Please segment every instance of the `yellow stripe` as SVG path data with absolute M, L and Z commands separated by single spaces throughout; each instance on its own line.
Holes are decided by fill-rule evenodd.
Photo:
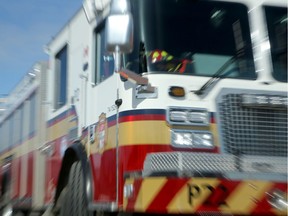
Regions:
M 119 146 L 139 145 L 143 144 L 147 145 L 152 144 L 152 145 L 156 144 L 161 145 L 170 145 L 171 141 L 170 126 L 169 128 L 165 121 L 134 121 L 130 122 L 124 122 L 119 125 Z M 108 127 L 108 139 L 106 143 L 105 150 L 103 151 L 109 150 L 116 147 L 116 126 Z M 217 132 L 216 134 L 217 127 L 214 123 L 210 126 L 205 128 L 207 130 L 212 132 L 214 137 L 215 146 L 219 146 Z M 203 129 L 203 127 L 187 126 L 178 126 L 177 129 L 198 130 Z M 92 143 L 90 148 L 91 154 L 97 153 L 98 151 L 94 141 L 94 144 Z
M 131 122 L 125 122 L 120 124 L 119 129 L 119 135 L 120 133 L 119 141 L 120 145 L 124 145 L 147 144 L 162 144 L 166 145 L 171 143 L 171 135 L 170 128 L 165 121 L 135 121 Z M 205 129 L 213 133 L 215 145 L 219 146 L 218 140 L 217 129 L 217 124 L 212 124 Z M 203 130 L 203 127 L 196 127 L 192 126 L 187 127 L 179 126 L 175 129 L 198 130 Z
M 49 142 L 54 140 L 67 134 L 68 134 L 68 130 L 74 126 L 75 128 L 76 124 L 77 123 L 68 121 L 68 118 L 65 119 L 55 124 L 47 129 L 48 141 Z
M 106 143 L 106 144 L 102 152 L 112 149 L 116 147 L 116 126 L 111 126 L 113 127 L 108 128 L 107 134 L 108 132 L 108 137 Z M 99 150 L 96 144 L 96 141 L 93 142 L 95 143 L 90 144 L 90 153 L 93 154 L 98 153 L 99 151 Z M 85 140 L 84 143 L 86 143 Z
M 168 206 L 167 209 L 169 213 L 188 213 L 195 212 L 199 207 L 207 198 L 211 193 L 211 191 L 205 185 L 209 185 L 215 188 L 217 187 L 219 183 L 219 179 L 203 178 L 193 178 L 186 184 L 179 191 L 171 201 Z M 191 203 L 189 203 L 189 197 L 188 184 L 191 186 L 195 186 L 200 188 L 201 192 L 199 193 L 195 190 L 193 188 L 192 192 L 196 195 L 192 198 L 191 196 Z
M 15 147 L 9 151 L 6 152 L 0 156 L 0 160 L 12 155 L 17 158 L 38 149 L 38 148 L 44 144 L 45 143 L 40 143 L 39 132 L 40 128 L 36 131 L 36 135 L 32 138 Z M 47 142 L 49 142 L 68 134 L 69 129 L 74 127 L 77 126 L 75 120 L 74 122 L 70 122 L 68 117 L 60 122 L 46 129 L 47 134 L 48 138 Z
M 170 142 L 170 131 L 168 126 L 167 126 L 165 121 L 135 121 L 133 122 L 129 122 L 121 123 L 119 127 L 119 133 L 122 135 L 119 137 L 119 141 L 120 145 L 124 145 L 145 144 L 169 144 Z
M 148 207 L 157 195 L 161 189 L 165 184 L 167 181 L 167 179 L 162 177 L 157 178 L 145 179 L 144 179 L 141 185 L 139 193 L 135 203 L 135 210 L 137 210 L 141 212 L 145 212 Z
M 34 137 L 26 141 L 10 150 L 1 155 L 0 158 L 1 161 L 10 156 L 13 155 L 14 158 L 17 158 L 27 154 L 33 151 L 38 150 L 40 144 L 38 143 L 38 139 L 39 140 L 37 136 L 34 136 Z
M 108 128 L 108 138 L 106 150 L 107 149 L 115 148 L 116 146 L 116 126 L 111 126 L 113 127 Z
M 261 200 L 265 194 L 265 192 L 270 190 L 270 189 L 273 185 L 274 184 L 269 182 L 263 181 L 258 181 L 254 180 L 256 181 L 245 181 L 241 182 L 239 186 L 234 190 L 226 200 L 227 206 L 225 206 L 221 207 L 221 211 L 228 213 L 232 212 L 235 213 L 242 215 L 250 214 L 257 205 L 257 202 Z
M 220 146 L 218 132 L 217 128 L 217 124 L 210 124 L 209 128 L 210 132 L 214 135 L 213 136 L 214 145 L 218 147 Z
M 41 144 L 37 142 L 39 140 L 38 136 L 36 136 L 31 139 L 25 142 L 18 147 L 19 156 L 21 156 L 29 153 L 33 151 L 38 149 L 39 148 Z
M 3 154 L 1 154 L 0 159 L 1 160 L 5 159 L 7 157 L 12 155 L 17 158 L 29 153 L 35 150 L 39 150 L 37 149 L 45 143 L 40 143 L 39 132 L 40 128 L 38 128 L 34 137 L 28 140 L 27 140 L 19 145 L 8 151 Z M 70 128 L 76 127 L 77 125 L 75 121 L 69 121 L 70 117 L 68 117 L 48 128 L 45 128 L 48 136 L 48 138 L 47 142 L 49 142 L 68 134 Z

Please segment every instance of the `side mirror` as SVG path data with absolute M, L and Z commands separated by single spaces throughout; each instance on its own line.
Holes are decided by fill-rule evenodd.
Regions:
M 106 51 L 115 53 L 115 70 L 116 72 L 120 70 L 121 65 L 120 53 L 130 53 L 133 49 L 133 20 L 132 16 L 130 12 L 130 5 L 128 0 L 112 0 L 111 2 L 110 15 L 107 17 L 106 22 L 105 31 L 106 29 Z
M 90 23 L 95 20 L 98 15 L 100 15 L 110 2 L 110 0 L 83 0 L 82 6 L 88 23 Z

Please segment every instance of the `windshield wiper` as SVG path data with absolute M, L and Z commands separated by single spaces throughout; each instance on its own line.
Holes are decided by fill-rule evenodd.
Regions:
M 217 81 L 220 79 L 225 78 L 225 76 L 223 76 L 223 71 L 224 73 L 226 69 L 237 60 L 237 57 L 235 56 L 233 57 L 232 57 L 219 68 L 207 82 L 200 88 L 197 90 L 191 92 L 193 92 L 197 95 L 202 95 L 205 91 L 207 89 L 211 86 Z

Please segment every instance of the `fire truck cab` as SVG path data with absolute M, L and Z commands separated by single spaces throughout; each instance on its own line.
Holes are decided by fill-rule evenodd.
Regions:
M 32 190 L 28 209 L 45 208 L 46 214 L 59 215 L 107 215 L 140 213 L 145 214 L 263 215 L 285 215 L 287 211 L 287 15 L 287 2 L 283 0 L 197 0 L 134 0 L 88 1 L 46 46 L 45 51 L 49 56 L 49 67 L 47 71 L 47 88 L 45 102 L 39 108 L 45 117 L 38 149 L 32 148 L 34 164 L 38 166 L 38 171 L 32 172 L 34 182 L 41 182 L 42 188 Z M 13 181 L 18 171 L 14 171 L 12 166 L 11 187 L 21 187 Z M 40 171 L 36 158 L 38 153 L 45 162 Z M 41 204 L 33 197 L 42 193 Z M 23 154 L 18 152 L 16 158 L 22 161 Z M 9 150 L 5 157 L 12 154 Z M 14 195 L 13 200 L 21 197 Z

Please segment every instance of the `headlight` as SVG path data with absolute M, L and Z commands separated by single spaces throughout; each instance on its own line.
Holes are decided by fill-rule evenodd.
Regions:
M 176 111 L 171 111 L 170 114 L 170 121 L 175 122 L 186 122 L 187 118 L 187 113 L 184 111 L 180 111 L 174 110 Z
M 209 114 L 207 110 L 206 109 L 192 108 L 171 107 L 170 107 L 168 110 L 167 115 L 167 121 L 172 125 L 188 125 L 205 126 L 209 124 Z
M 171 139 L 172 145 L 176 147 L 191 148 L 212 148 L 214 147 L 213 138 L 212 134 L 210 132 L 206 131 L 198 131 L 172 130 L 171 133 Z
M 188 112 L 187 117 L 188 121 L 195 124 L 206 124 L 206 126 L 209 122 L 208 113 L 206 110 L 192 110 Z

